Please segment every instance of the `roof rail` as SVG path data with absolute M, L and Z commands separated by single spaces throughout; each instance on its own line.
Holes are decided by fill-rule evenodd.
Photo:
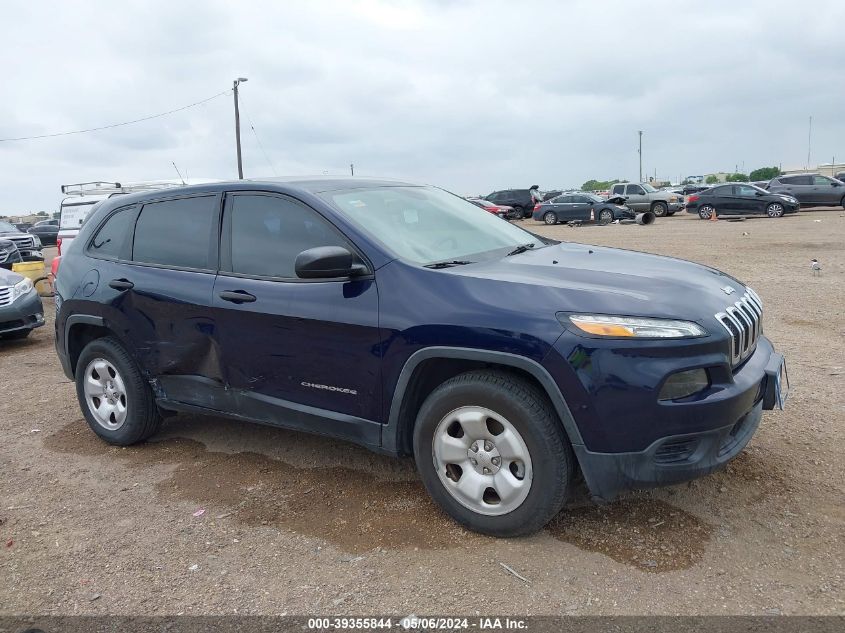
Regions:
M 185 186 L 186 183 L 173 180 L 163 180 L 161 181 L 153 181 L 133 183 L 108 182 L 104 181 L 95 181 L 62 185 L 61 190 L 64 195 L 71 196 L 102 195 L 127 194 L 135 192 L 148 191 Z

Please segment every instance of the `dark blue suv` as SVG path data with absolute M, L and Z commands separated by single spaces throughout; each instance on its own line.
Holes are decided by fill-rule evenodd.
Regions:
M 92 430 L 109 443 L 128 446 L 154 435 L 164 418 L 181 411 L 225 416 L 342 438 L 391 455 L 413 455 L 428 492 L 456 521 L 487 534 L 510 536 L 537 531 L 562 508 L 577 477 L 582 477 L 594 498 L 608 501 L 625 489 L 674 483 L 702 475 L 723 465 L 743 449 L 760 422 L 762 410 L 782 406 L 786 388 L 783 358 L 762 334 L 762 302 L 753 291 L 724 273 L 693 263 L 628 251 L 552 241 L 528 232 L 438 188 L 378 180 L 328 179 L 293 181 L 239 181 L 111 198 L 92 213 L 61 262 L 56 281 L 56 347 L 65 373 L 76 382 L 80 406 Z

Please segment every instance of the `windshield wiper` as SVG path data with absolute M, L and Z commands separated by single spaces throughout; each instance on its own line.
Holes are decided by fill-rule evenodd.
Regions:
M 451 260 L 447 261 L 436 262 L 429 264 L 425 265 L 424 267 L 432 269 L 438 269 L 450 267 L 454 266 L 465 265 L 475 263 L 471 261 L 459 260 Z
M 534 248 L 535 244 L 533 243 L 530 243 L 518 246 L 505 256 L 511 256 L 520 254 L 525 252 L 530 249 Z

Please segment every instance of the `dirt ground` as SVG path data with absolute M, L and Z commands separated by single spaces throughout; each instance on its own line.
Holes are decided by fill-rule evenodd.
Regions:
M 659 220 L 654 226 L 546 227 L 528 222 L 534 230 L 560 239 L 624 247 L 685 258 L 722 268 L 753 286 L 765 303 L 765 331 L 787 358 L 792 388 L 786 412 L 767 412 L 751 444 L 726 470 L 688 484 L 632 494 L 603 508 L 578 498 L 544 531 L 527 539 L 497 540 L 463 531 L 432 506 L 409 460 L 393 460 L 344 443 L 298 433 L 198 416 L 178 416 L 150 443 L 123 450 L 100 442 L 83 422 L 72 385 L 61 372 L 53 348 L 51 301 L 44 301 L 50 323 L 23 342 L 0 343 L 0 613 L 5 614 L 467 614 L 845 614 L 845 282 L 845 213 L 837 208 L 773 220 L 703 222 L 685 214 Z M 819 258 L 824 274 L 811 277 L 809 259 Z

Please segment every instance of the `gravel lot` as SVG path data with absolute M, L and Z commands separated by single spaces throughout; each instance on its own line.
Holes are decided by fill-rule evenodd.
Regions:
M 151 443 L 127 449 L 106 446 L 89 431 L 79 411 L 73 387 L 62 374 L 54 352 L 52 324 L 35 332 L 28 341 L 0 343 L 0 435 L 0 613 L 7 614 L 408 614 L 845 614 L 845 457 L 845 213 L 837 208 L 773 220 L 703 222 L 685 214 L 658 220 L 654 226 L 546 227 L 528 222 L 534 230 L 557 238 L 668 254 L 716 266 L 751 284 L 765 301 L 767 334 L 787 357 L 792 389 L 786 412 L 768 412 L 746 451 L 724 471 L 685 485 L 631 494 L 615 504 L 599 508 L 579 497 L 543 532 L 527 539 L 497 540 L 465 532 L 432 506 L 409 460 L 392 460 L 343 443 L 292 432 L 198 416 L 177 416 Z M 810 275 L 809 258 L 817 257 L 825 270 L 820 278 Z M 520 573 L 529 583 L 510 574 L 502 564 Z

